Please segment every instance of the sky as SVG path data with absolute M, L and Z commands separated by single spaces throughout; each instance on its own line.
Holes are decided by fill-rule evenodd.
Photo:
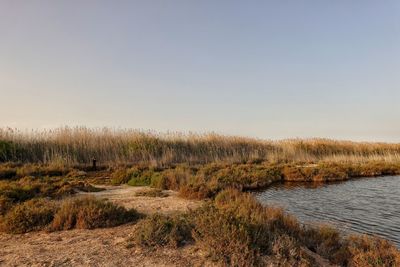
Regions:
M 14 127 L 22 129 L 53 128 L 66 125 L 95 127 L 132 128 L 157 131 L 206 132 L 271 139 L 316 137 L 370 141 L 400 142 L 400 1 L 345 0 L 331 1 L 304 0 L 262 1 L 208 1 L 176 0 L 110 1 L 90 0 L 40 1 L 0 0 L 0 127 Z

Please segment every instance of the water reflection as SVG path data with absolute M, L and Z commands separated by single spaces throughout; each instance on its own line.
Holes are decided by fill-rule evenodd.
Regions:
M 278 184 L 262 192 L 255 193 L 257 197 L 262 203 L 278 205 L 283 207 L 289 212 L 295 214 L 302 222 L 328 222 L 334 224 L 344 230 L 378 235 L 393 241 L 400 247 L 400 176 L 369 178 L 357 179 L 345 182 L 339 182 L 326 184 L 316 183 L 290 183 Z

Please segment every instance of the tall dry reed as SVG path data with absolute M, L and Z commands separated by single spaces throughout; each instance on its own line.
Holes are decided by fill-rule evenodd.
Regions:
M 76 164 L 87 164 L 95 157 L 100 164 L 131 164 L 142 163 L 154 166 L 166 166 L 179 163 L 200 164 L 215 162 L 255 162 L 259 161 L 280 162 L 317 162 L 321 161 L 350 162 L 362 162 L 374 160 L 393 162 L 400 161 L 400 144 L 354 142 L 323 139 L 292 139 L 277 141 L 255 139 L 233 136 L 225 136 L 212 133 L 204 134 L 161 133 L 128 129 L 120 129 L 100 128 L 94 129 L 83 127 L 69 128 L 65 127 L 52 130 L 42 130 L 22 131 L 17 129 L 7 128 L 0 129 L 0 162 L 10 162 L 57 164 L 71 165 Z

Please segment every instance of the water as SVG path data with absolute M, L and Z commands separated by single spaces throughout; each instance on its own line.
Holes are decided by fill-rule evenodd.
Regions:
M 392 241 L 400 248 L 400 176 L 392 176 L 390 177 L 366 178 L 352 180 L 339 183 L 319 185 L 311 184 L 278 184 L 270 188 L 265 191 L 256 193 L 256 197 L 264 204 L 272 204 L 281 206 L 291 213 L 297 216 L 299 220 L 305 223 L 310 222 L 327 222 L 337 226 L 344 231 L 362 233 L 374 234 Z

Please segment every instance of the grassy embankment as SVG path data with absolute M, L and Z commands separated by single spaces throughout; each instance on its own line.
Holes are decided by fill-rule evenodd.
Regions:
M 57 230 L 80 228 L 108 227 L 139 219 L 137 213 L 108 203 L 92 199 L 77 199 L 78 203 L 58 200 L 79 190 L 89 191 L 95 190 L 84 172 L 94 156 L 101 165 L 99 169 L 112 178 L 101 181 L 114 184 L 149 185 L 158 189 L 170 189 L 179 191 L 181 196 L 186 198 L 211 199 L 205 207 L 190 214 L 185 214 L 169 217 L 158 215 L 140 220 L 133 244 L 141 246 L 178 246 L 193 243 L 208 252 L 211 257 L 222 264 L 243 266 L 261 265 L 264 260 L 308 265 L 313 263 L 304 251 L 305 247 L 337 264 L 352 266 L 394 266 L 399 263 L 399 253 L 392 244 L 375 238 L 356 236 L 344 238 L 336 230 L 325 227 L 302 226 L 292 217 L 275 208 L 261 206 L 250 196 L 239 192 L 264 187 L 278 181 L 322 181 L 344 180 L 355 177 L 400 174 L 400 144 L 386 144 L 342 142 L 327 140 L 290 140 L 275 142 L 213 135 L 201 136 L 159 135 L 128 131 L 92 130 L 81 128 L 28 134 L 7 130 L 0 131 L 0 161 L 5 162 L 0 169 L 0 205 L 1 227 L 4 231 L 18 233 L 42 229 Z M 161 191 L 154 191 L 155 197 Z

